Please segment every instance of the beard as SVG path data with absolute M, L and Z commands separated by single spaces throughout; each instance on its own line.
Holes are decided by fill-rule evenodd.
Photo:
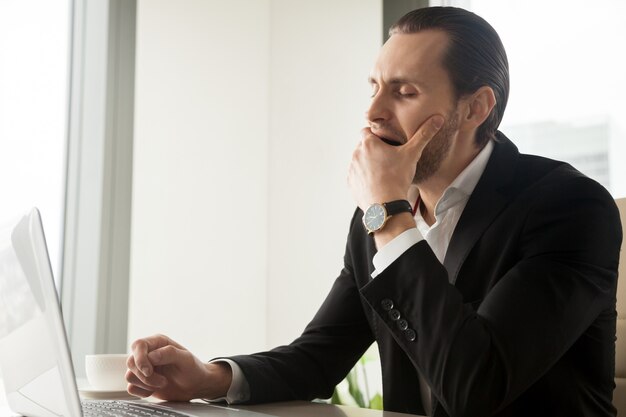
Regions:
M 443 126 L 425 147 L 419 160 L 416 165 L 416 171 L 412 183 L 418 185 L 422 182 L 430 178 L 440 167 L 443 161 L 448 155 L 450 151 L 453 137 L 458 130 L 459 120 L 459 114 L 455 108 L 447 117 Z

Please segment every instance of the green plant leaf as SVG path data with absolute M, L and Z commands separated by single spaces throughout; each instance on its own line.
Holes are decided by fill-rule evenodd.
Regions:
M 358 406 L 362 408 L 366 408 L 366 406 L 363 395 L 358 385 L 358 382 L 356 376 L 356 372 L 353 370 L 349 372 L 346 378 L 348 383 L 348 390 L 350 394 L 353 398 Z
M 379 410 L 383 410 L 383 402 L 382 397 L 380 393 L 376 393 L 371 399 L 370 401 L 369 408 L 372 409 Z
M 374 343 L 361 357 L 343 381 L 336 387 L 330 400 L 331 404 L 357 406 L 363 408 L 377 409 L 382 410 L 383 406 L 381 393 L 377 393 L 370 399 L 369 382 L 367 368 L 366 364 L 371 362 L 380 363 L 376 342 Z
M 330 400 L 330 403 L 333 404 L 340 405 L 344 405 L 344 403 L 342 401 L 339 393 L 337 387 L 335 387 L 335 389 Z

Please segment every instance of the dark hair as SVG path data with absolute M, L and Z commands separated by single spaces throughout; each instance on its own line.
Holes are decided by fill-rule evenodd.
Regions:
M 495 138 L 496 131 L 502 119 L 508 98 L 509 90 L 509 73 L 506 53 L 498 35 L 491 25 L 477 15 L 464 9 L 452 7 L 431 7 L 417 9 L 406 14 L 389 29 L 389 35 L 399 34 L 409 34 L 431 29 L 444 31 L 448 35 L 449 43 L 442 65 L 449 73 L 457 99 L 474 92 L 485 85 L 493 89 L 496 100 L 495 106 L 488 117 L 477 130 L 476 141 L 480 146 Z

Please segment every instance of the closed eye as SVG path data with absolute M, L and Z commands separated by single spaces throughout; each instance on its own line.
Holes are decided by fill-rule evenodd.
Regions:
M 397 94 L 403 97 L 412 97 L 417 95 L 417 90 L 407 85 L 404 85 L 400 86 L 396 89 L 395 90 Z

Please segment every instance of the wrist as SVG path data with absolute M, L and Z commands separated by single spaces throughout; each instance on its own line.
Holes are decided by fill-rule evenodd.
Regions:
M 416 227 L 415 221 L 412 214 L 413 213 L 403 212 L 392 216 L 386 221 L 385 227 L 378 231 L 374 232 L 374 238 L 377 248 L 379 249 L 386 245 L 386 244 L 405 231 Z
M 213 362 L 204 364 L 206 375 L 200 389 L 194 398 L 212 399 L 226 397 L 227 394 L 232 382 L 232 368 L 227 362 Z
M 387 193 L 374 196 L 371 201 L 365 206 L 365 210 L 372 204 L 381 204 L 393 201 L 402 200 L 406 199 L 406 193 L 390 192 L 392 193 Z

